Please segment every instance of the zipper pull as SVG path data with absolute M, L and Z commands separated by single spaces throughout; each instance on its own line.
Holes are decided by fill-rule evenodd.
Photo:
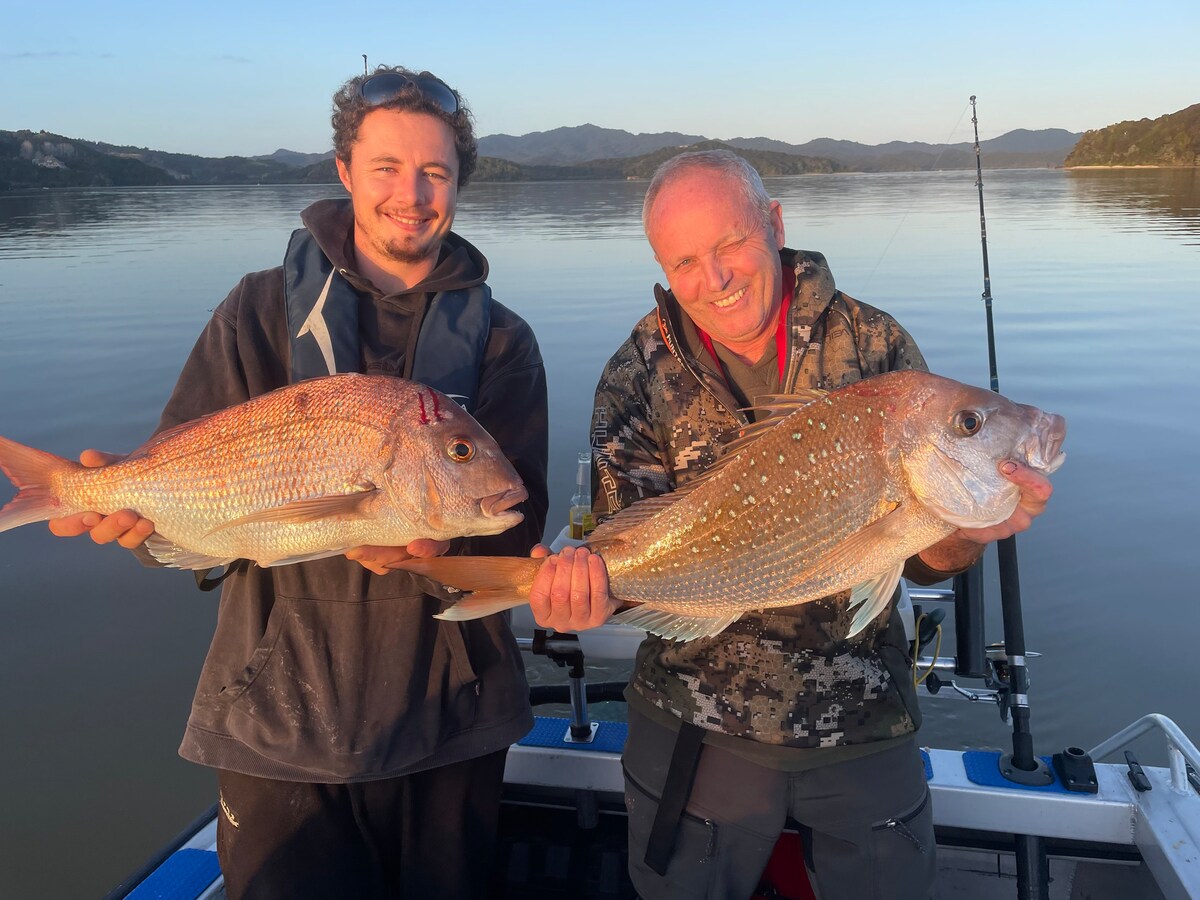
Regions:
M 924 846 L 921 842 L 903 822 L 894 818 L 888 820 L 884 823 L 884 827 L 892 830 L 912 843 L 917 848 L 920 853 L 924 854 L 926 851 Z

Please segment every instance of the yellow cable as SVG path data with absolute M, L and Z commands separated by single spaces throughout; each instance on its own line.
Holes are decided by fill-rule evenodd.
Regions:
M 924 682 L 930 673 L 934 670 L 939 653 L 942 639 L 942 626 L 938 624 L 933 657 L 933 661 L 925 672 L 918 679 L 917 670 L 917 662 L 919 653 L 920 633 L 920 624 L 926 617 L 924 612 L 918 618 L 915 624 L 915 635 L 913 643 L 913 684 L 915 688 Z

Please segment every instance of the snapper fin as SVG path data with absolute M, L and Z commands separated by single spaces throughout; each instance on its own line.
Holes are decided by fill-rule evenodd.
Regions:
M 322 559 L 343 554 L 352 547 L 347 546 L 337 548 L 275 559 L 266 561 L 257 560 L 253 561 L 262 568 L 268 568 Z
M 650 608 L 640 605 L 612 616 L 610 621 L 639 628 L 664 637 L 681 641 L 688 641 L 702 637 L 711 637 L 718 634 L 743 615 L 744 610 L 738 610 L 723 616 L 710 617 L 683 615 Z
M 724 432 L 717 438 L 724 453 L 715 466 L 709 468 L 702 477 L 707 477 L 708 473 L 721 466 L 776 427 L 786 418 L 800 409 L 825 398 L 829 392 L 813 389 L 805 389 L 792 394 L 770 394 L 754 398 L 756 403 L 742 409 L 743 413 L 756 412 L 766 412 L 765 416 L 736 430 Z
M 206 569 L 227 566 L 237 561 L 239 557 L 221 558 L 208 555 L 181 547 L 155 533 L 144 544 L 148 552 L 161 564 L 168 567 L 184 569 Z M 269 560 L 249 560 L 262 568 L 281 566 L 316 560 L 340 555 L 350 548 L 349 546 Z
M 203 423 L 226 411 L 222 409 L 216 409 L 211 412 L 166 428 L 146 439 L 143 444 L 134 448 L 121 461 L 135 460 L 150 455 L 150 451 L 154 450 L 171 439 L 191 431 Z M 248 428 L 240 433 L 244 437 L 272 430 L 276 425 L 264 421 L 255 427 Z M 273 395 L 277 391 L 287 390 L 290 384 L 268 392 Z M 247 396 L 243 402 L 252 398 Z M 230 407 L 235 405 L 231 402 Z
M 820 555 L 821 564 L 805 571 L 804 583 L 809 584 L 837 580 L 840 574 L 858 565 L 863 558 L 878 555 L 879 547 L 892 545 L 898 541 L 911 524 L 904 505 L 896 503 L 891 505 L 880 517 L 851 533 Z
M 515 557 L 500 557 L 444 556 L 428 558 L 413 558 L 396 564 L 395 568 L 405 570 L 433 580 L 443 585 L 465 591 L 498 593 L 503 592 L 519 600 L 509 605 L 515 606 L 528 600 L 533 581 L 542 564 L 542 559 Z
M 360 518 L 364 516 L 364 508 L 377 494 L 378 490 L 374 485 L 364 484 L 363 489 L 349 494 L 322 496 L 295 501 L 255 512 L 230 520 L 209 531 L 206 536 L 237 526 L 254 523 L 275 522 L 298 524 L 332 517 Z
M 135 460 L 149 456 L 151 450 L 170 439 L 178 435 L 191 430 L 199 423 L 206 419 L 210 418 L 217 413 L 211 413 L 185 422 L 164 430 L 152 436 L 125 456 L 122 461 Z
M 593 530 L 586 538 L 586 545 L 589 550 L 600 552 L 604 548 L 622 540 L 623 535 L 626 531 L 639 526 L 651 518 L 669 508 L 691 492 L 696 482 L 691 482 L 686 486 L 666 494 L 643 499 L 635 502 L 608 517 Z
M 231 564 L 237 558 L 218 558 L 184 548 L 165 538 L 156 532 L 147 538 L 143 545 L 153 558 L 164 566 L 183 569 L 199 569 L 214 568 Z
M 871 579 L 852 588 L 848 609 L 854 609 L 858 607 L 847 635 L 847 639 L 856 635 L 887 608 L 898 586 L 904 566 L 903 561 L 899 565 Z
M 743 411 L 762 411 L 767 413 L 770 420 L 780 415 L 788 415 L 802 407 L 826 397 L 831 392 L 814 388 L 812 389 L 800 389 L 792 393 L 776 393 L 757 395 L 752 405 L 744 408 Z
M 458 601 L 440 613 L 433 615 L 437 619 L 449 621 L 463 621 L 475 619 L 503 611 L 528 603 L 528 594 L 523 596 L 508 590 L 480 590 Z
M 54 495 L 47 484 L 55 471 L 82 467 L 59 456 L 0 437 L 0 468 L 18 489 L 18 494 L 0 509 L 0 532 L 24 525 L 47 520 L 64 514 L 59 498 Z

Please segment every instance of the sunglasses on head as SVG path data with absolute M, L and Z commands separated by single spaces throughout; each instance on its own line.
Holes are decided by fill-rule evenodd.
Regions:
M 449 115 L 453 115 L 459 111 L 459 102 L 454 92 L 444 83 L 435 77 L 417 75 L 413 76 L 397 73 L 387 72 L 371 76 L 362 82 L 359 89 L 360 97 L 372 106 L 382 105 L 399 97 L 408 85 L 413 85 L 422 97 L 433 102 Z

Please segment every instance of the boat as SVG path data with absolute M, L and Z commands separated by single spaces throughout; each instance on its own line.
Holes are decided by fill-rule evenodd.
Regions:
M 1039 896 L 1056 900 L 1179 900 L 1200 896 L 1200 750 L 1169 717 L 1150 712 L 1089 750 L 1071 746 L 1039 761 L 1045 783 L 1031 784 L 1012 765 L 1011 753 L 923 747 L 938 844 L 937 898 L 992 899 Z M 511 748 L 507 760 L 495 894 L 497 898 L 624 900 L 636 896 L 628 879 L 621 753 L 627 729 L 623 721 L 594 721 L 588 705 L 620 699 L 624 683 L 587 683 L 587 661 L 631 659 L 645 633 L 627 625 L 611 624 L 580 634 L 557 634 L 537 628 L 526 608 L 514 612 L 514 632 L 523 651 L 545 657 L 566 669 L 567 684 L 531 688 L 534 707 L 565 703 L 570 714 L 537 715 L 534 729 Z M 952 589 L 905 587 L 901 606 L 911 638 L 919 644 L 916 660 L 928 696 L 1008 710 L 1011 671 L 1004 645 L 983 643 L 981 598 L 971 595 L 972 579 L 960 575 Z M 207 900 L 224 896 L 216 849 L 216 805 L 108 894 L 105 900 Z M 757 897 L 812 898 L 802 865 L 798 833 L 792 827 L 784 831 Z M 1166 751 L 1167 766 L 1142 765 L 1127 747 L 1149 735 Z M 959 649 L 951 658 L 924 654 L 952 615 Z M 937 622 L 923 633 L 917 623 Z

